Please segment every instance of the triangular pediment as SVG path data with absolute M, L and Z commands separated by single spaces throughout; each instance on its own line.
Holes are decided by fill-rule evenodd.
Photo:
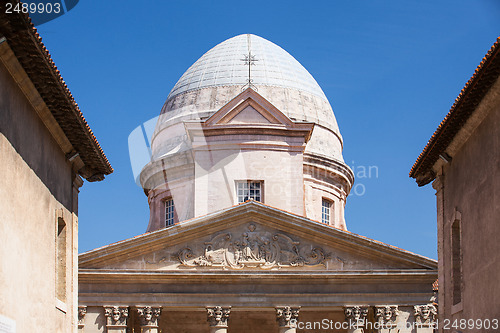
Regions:
M 207 126 L 233 124 L 277 124 L 289 126 L 293 126 L 293 122 L 290 119 L 267 100 L 251 88 L 247 88 L 220 109 L 208 119 L 206 120 L 205 125 Z
M 230 119 L 226 123 L 233 124 L 263 124 L 278 123 L 277 120 L 270 117 L 266 118 L 263 114 L 263 112 L 259 112 L 250 102 L 249 104 L 242 107 L 241 111 L 236 114 Z
M 168 228 L 140 236 L 81 254 L 79 258 L 80 269 L 111 269 L 173 271 L 235 270 L 297 271 L 324 271 L 328 272 L 420 270 L 437 270 L 436 261 L 418 255 L 295 215 L 255 202 L 249 202 L 215 213 L 178 224 Z

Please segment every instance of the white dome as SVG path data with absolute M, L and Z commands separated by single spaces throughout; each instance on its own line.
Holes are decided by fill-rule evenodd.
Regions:
M 248 87 L 249 67 L 247 60 L 250 52 L 255 61 L 251 68 L 252 88 L 293 121 L 316 123 L 315 127 L 305 150 L 306 153 L 313 153 L 343 161 L 342 152 L 342 138 L 331 106 L 319 85 L 308 71 L 294 58 L 282 48 L 267 40 L 251 34 L 244 34 L 229 39 L 215 46 L 195 62 L 182 76 L 171 91 L 163 107 L 152 137 L 151 147 L 154 159 L 188 149 L 187 145 L 178 143 L 185 136 L 183 122 L 188 121 L 200 121 L 208 118 Z
M 229 39 L 213 47 L 194 63 L 181 77 L 169 94 L 168 99 L 185 92 L 216 86 L 232 86 L 236 85 L 243 86 L 248 82 L 248 63 L 244 62 L 250 51 L 256 62 L 251 68 L 251 75 L 252 83 L 257 86 L 273 86 L 291 88 L 310 93 L 327 100 L 321 88 L 312 76 L 296 59 L 283 49 L 270 41 L 252 34 L 243 34 Z
M 319 85 L 304 67 L 282 48 L 260 37 L 248 34 L 234 37 L 219 44 L 207 52 L 184 73 L 171 91 L 162 109 L 151 138 L 151 160 L 141 171 L 140 182 L 148 194 L 151 211 L 149 231 L 164 227 L 166 223 L 161 216 L 164 209 L 164 199 L 170 198 L 174 199 L 179 221 L 185 220 L 229 207 L 237 203 L 234 187 L 237 181 L 255 179 L 265 182 L 264 196 L 267 204 L 320 221 L 322 197 L 335 202 L 334 226 L 345 228 L 343 213 L 345 201 L 353 182 L 353 173 L 343 161 L 342 152 L 342 140 L 332 108 Z M 250 116 L 243 125 L 236 122 L 227 126 L 215 125 L 208 119 L 225 106 L 235 108 L 233 103 L 244 103 L 242 99 L 234 100 L 244 91 L 263 103 L 262 98 L 271 104 L 294 123 L 290 125 L 254 123 Z M 306 136 L 295 136 L 292 129 L 303 126 L 313 130 Z M 249 83 L 249 56 L 253 61 Z M 204 128 L 221 131 L 204 133 Z M 277 132 L 272 129 L 281 129 L 286 132 Z

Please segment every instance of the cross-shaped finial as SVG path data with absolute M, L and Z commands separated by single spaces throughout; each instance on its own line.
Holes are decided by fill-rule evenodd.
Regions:
M 256 64 L 254 63 L 259 60 L 255 58 L 255 55 L 252 55 L 251 51 L 249 49 L 248 55 L 244 55 L 244 58 L 240 60 L 243 61 L 244 61 L 244 65 L 248 65 L 248 77 L 247 82 L 243 87 L 242 89 L 245 89 L 246 86 L 254 88 L 254 90 L 257 90 L 257 88 L 253 85 L 251 77 L 251 66 Z
M 251 51 L 249 51 L 248 55 L 244 55 L 244 59 L 240 59 L 245 62 L 243 63 L 246 65 L 252 66 L 250 65 L 255 65 L 255 62 L 259 60 L 255 59 L 255 55 L 253 55 L 252 56 Z

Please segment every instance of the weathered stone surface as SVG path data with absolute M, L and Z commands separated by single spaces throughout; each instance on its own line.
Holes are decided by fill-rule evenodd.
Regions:
M 437 198 L 438 216 L 438 253 L 440 261 L 439 292 L 439 300 L 440 322 L 445 319 L 456 320 L 474 318 L 498 318 L 500 314 L 500 298 L 498 294 L 496 277 L 500 275 L 500 266 L 496 264 L 500 259 L 500 244 L 497 239 L 500 232 L 498 220 L 500 209 L 499 193 L 500 185 L 500 154 L 496 153 L 500 150 L 500 135 L 498 130 L 500 122 L 500 77 L 477 109 L 475 113 L 450 145 L 449 153 L 454 159 L 449 164 L 439 163 L 444 176 L 440 176 Z M 458 253 L 453 254 L 452 232 L 454 225 L 459 225 L 460 245 L 454 250 Z M 455 266 L 460 273 L 452 273 Z M 451 258 L 457 258 L 454 263 Z
M 106 314 L 104 314 L 107 319 L 107 326 L 126 326 L 127 324 L 127 320 L 129 315 L 129 311 L 128 307 L 112 306 L 106 306 L 108 307 L 104 307 L 105 313 Z
M 77 326 L 77 288 L 76 283 L 77 263 L 78 187 L 82 181 L 80 177 L 73 175 L 72 166 L 67 159 L 63 147 L 68 148 L 68 141 L 47 108 L 36 89 L 17 60 L 8 43 L 4 42 L 0 44 L 0 240 L 0 254 L 2 269 L 0 280 L 0 314 L 16 323 L 17 332 L 68 332 Z M 57 238 L 59 219 L 61 223 L 60 238 Z

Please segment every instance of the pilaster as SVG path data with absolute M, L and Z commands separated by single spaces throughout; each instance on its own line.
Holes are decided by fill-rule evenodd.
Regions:
M 230 313 L 231 307 L 226 307 L 217 306 L 213 307 L 206 307 L 207 313 L 207 320 L 210 326 L 210 333 L 227 333 L 228 322 Z
M 296 324 L 298 319 L 300 307 L 294 307 L 286 306 L 284 307 L 276 307 L 276 311 L 277 319 L 279 326 L 279 333 L 296 333 Z
M 129 313 L 128 307 L 112 306 L 105 306 L 106 328 L 107 332 L 120 333 L 126 333 L 127 329 L 127 321 Z
M 161 314 L 161 307 L 139 306 L 137 309 L 141 324 L 141 333 L 159 333 L 158 324 L 159 318 Z
M 85 316 L 87 312 L 87 307 L 85 306 L 78 306 L 78 329 L 82 331 L 85 325 Z
M 344 308 L 345 319 L 349 324 L 347 331 L 349 333 L 363 333 L 367 318 L 368 312 L 369 310 L 367 306 L 348 306 Z
M 396 328 L 397 324 L 397 317 L 399 313 L 398 306 L 392 306 L 387 305 L 383 306 L 374 306 L 374 313 L 377 324 L 375 328 L 375 332 L 382 333 L 390 333 L 392 329 Z
M 444 255 L 444 235 L 445 213 L 444 209 L 445 199 L 445 191 L 444 186 L 445 178 L 444 174 L 440 173 L 436 177 L 432 184 L 432 186 L 436 192 L 437 222 L 437 233 L 438 269 L 438 282 L 439 286 L 443 286 L 447 284 L 445 273 L 444 275 L 445 269 L 444 264 L 445 260 Z M 444 294 L 444 288 L 438 288 L 438 301 L 439 299 L 441 309 L 445 309 L 446 298 Z M 444 319 L 444 311 L 440 311 L 438 320 L 442 323 Z M 444 332 L 440 326 L 437 331 Z
M 438 312 L 436 307 L 432 304 L 428 304 L 424 305 L 418 305 L 414 306 L 414 313 L 415 321 L 416 333 L 433 333 Z

